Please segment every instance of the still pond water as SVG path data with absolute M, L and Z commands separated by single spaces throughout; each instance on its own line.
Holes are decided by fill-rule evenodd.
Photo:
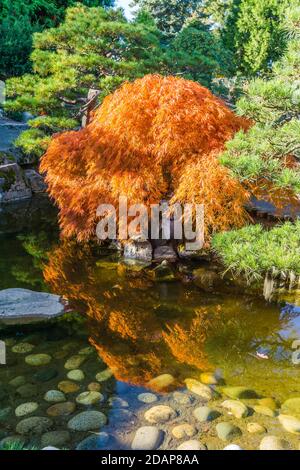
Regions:
M 268 433 L 284 438 L 292 448 L 297 448 L 297 436 L 285 431 L 279 423 L 277 416 L 281 403 L 290 398 L 300 396 L 300 367 L 292 363 L 292 342 L 300 337 L 300 308 L 292 304 L 267 302 L 263 297 L 238 294 L 205 292 L 191 282 L 158 282 L 152 279 L 152 266 L 143 271 L 140 266 L 127 266 L 114 252 L 101 250 L 93 245 L 80 246 L 73 242 L 59 242 L 55 219 L 39 215 L 28 229 L 24 225 L 17 233 L 7 229 L 0 236 L 0 289 L 20 287 L 38 291 L 50 291 L 68 298 L 72 311 L 60 319 L 44 324 L 11 327 L 0 330 L 0 338 L 7 343 L 8 364 L 0 367 L 0 440 L 12 436 L 29 447 L 51 445 L 66 449 L 81 448 L 129 449 L 138 427 L 153 424 L 164 432 L 160 445 L 160 449 L 176 449 L 181 443 L 190 439 L 198 439 L 210 449 L 222 449 L 226 444 L 215 431 L 218 422 L 228 421 L 240 429 L 240 433 L 228 441 L 236 443 L 247 449 L 257 449 L 263 435 L 248 432 L 248 424 L 254 422 L 262 425 Z M 225 398 L 223 386 L 243 386 L 255 391 L 261 397 L 272 397 L 277 404 L 277 410 L 270 416 L 252 411 L 259 399 L 245 401 L 250 410 L 247 417 L 238 420 L 221 405 Z M 187 377 L 199 380 L 202 372 L 214 373 L 219 378 L 215 389 L 221 394 L 210 399 L 209 406 L 219 411 L 219 418 L 202 422 L 193 415 L 194 410 L 205 403 L 203 398 L 187 389 L 184 381 Z M 75 430 L 69 422 L 83 411 L 101 411 L 107 417 L 107 424 L 98 424 Z M 167 405 L 176 413 L 168 419 L 158 418 L 151 423 L 145 417 L 145 411 L 156 405 Z M 31 354 L 47 354 L 50 362 L 40 366 L 29 366 L 24 359 Z M 57 389 L 64 393 L 65 399 L 60 405 L 45 400 L 45 393 Z M 30 417 L 47 418 L 28 432 L 17 424 Z M 34 403 L 32 413 L 16 416 L 15 409 L 25 403 Z M 172 430 L 183 422 L 191 425 L 189 433 L 175 436 Z M 84 404 L 85 397 L 79 396 L 88 390 L 94 392 L 86 398 L 96 403 Z M 202 380 L 210 382 L 212 376 L 208 375 Z M 188 266 L 182 266 L 182 270 L 188 272 Z M 152 380 L 166 373 L 160 380 Z

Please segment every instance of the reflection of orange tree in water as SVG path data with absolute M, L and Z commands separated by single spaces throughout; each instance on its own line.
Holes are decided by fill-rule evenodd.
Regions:
M 173 304 L 167 297 L 167 303 L 161 298 L 159 286 L 151 281 L 145 273 L 131 271 L 116 262 L 110 262 L 99 256 L 99 249 L 91 245 L 80 245 L 71 241 L 66 241 L 50 254 L 49 262 L 44 271 L 45 280 L 51 285 L 52 290 L 67 297 L 73 307 L 86 314 L 89 320 L 90 340 L 101 357 L 114 372 L 116 379 L 142 386 L 155 377 L 163 373 L 171 373 L 180 381 L 188 375 L 198 376 L 200 371 L 210 369 L 226 361 L 235 362 L 238 350 L 242 354 L 255 351 L 262 339 L 274 350 L 283 344 L 277 333 L 283 326 L 283 321 L 288 321 L 289 315 L 284 319 L 280 318 L 278 308 L 266 306 L 263 302 L 242 300 L 224 298 L 204 308 L 199 306 L 201 295 L 197 289 L 190 289 L 187 296 L 188 286 L 176 286 L 177 296 Z M 167 305 L 168 316 L 161 313 Z
M 178 352 L 174 354 L 175 348 L 170 347 L 171 341 L 171 327 L 166 326 L 166 321 L 161 319 L 156 311 L 162 303 L 156 286 L 143 274 L 127 270 L 115 263 L 110 264 L 104 261 L 98 263 L 93 247 L 89 245 L 79 245 L 71 241 L 66 241 L 50 254 L 49 262 L 44 271 L 45 280 L 49 283 L 53 291 L 57 292 L 67 297 L 73 307 L 88 315 L 91 336 L 90 340 L 99 353 L 101 357 L 114 372 L 117 379 L 143 386 L 150 380 L 158 375 L 174 369 L 175 364 L 174 357 L 179 361 Z M 182 362 L 197 367 L 203 366 L 207 367 L 207 361 L 201 349 L 204 345 L 206 328 L 202 328 L 204 332 L 192 341 L 198 345 L 191 344 L 190 349 L 198 356 L 192 360 L 187 352 L 189 348 L 187 333 L 185 346 L 183 340 L 177 347 L 182 350 Z M 183 299 L 177 298 L 178 304 L 184 305 Z M 184 351 L 186 351 L 186 358 L 184 361 Z M 169 328 L 168 334 L 163 331 Z M 201 317 L 197 316 L 199 323 Z

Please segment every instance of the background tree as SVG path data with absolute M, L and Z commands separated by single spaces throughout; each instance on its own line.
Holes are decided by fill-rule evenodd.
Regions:
M 53 133 L 78 126 L 89 88 L 100 89 L 100 99 L 112 91 L 125 80 L 130 80 L 143 75 L 147 72 L 159 68 L 160 58 L 159 32 L 152 21 L 144 15 L 139 15 L 134 22 L 129 23 L 120 10 L 97 8 L 90 8 L 78 5 L 67 10 L 65 21 L 59 26 L 34 35 L 34 50 L 31 56 L 33 64 L 33 73 L 17 78 L 13 78 L 7 81 L 7 94 L 10 99 L 5 106 L 8 111 L 28 111 L 37 117 L 29 122 L 31 129 L 23 133 L 17 142 L 24 152 L 40 156 L 45 150 L 50 137 Z
M 113 6 L 115 0 L 12 0 L 1 0 L 0 5 L 0 78 L 5 79 L 11 76 L 21 75 L 26 72 L 30 71 L 31 65 L 29 58 L 32 48 L 33 34 L 46 28 L 56 26 L 63 20 L 66 8 L 78 2 L 90 6 Z
M 180 74 L 182 77 L 196 81 L 212 89 L 213 87 L 213 80 L 217 75 L 226 73 L 228 55 L 226 53 L 223 48 L 220 40 L 217 35 L 212 32 L 209 25 L 200 19 L 192 19 L 186 23 L 178 34 L 174 37 L 166 51 L 166 60 L 170 74 Z
M 253 187 L 258 186 L 261 190 L 263 181 L 270 198 L 273 190 L 276 197 L 284 196 L 286 191 L 294 192 L 296 198 L 300 191 L 300 86 L 299 78 L 300 64 L 299 50 L 300 44 L 300 6 L 286 10 L 286 19 L 285 23 L 286 35 L 289 40 L 287 50 L 283 58 L 274 65 L 272 77 L 268 79 L 257 78 L 250 81 L 245 90 L 245 94 L 237 104 L 239 114 L 249 118 L 256 123 L 247 133 L 238 132 L 233 140 L 227 143 L 227 150 L 221 157 L 222 163 L 229 167 L 239 180 L 249 182 Z M 288 193 L 290 202 L 292 202 L 291 194 Z M 274 188 L 270 192 L 270 183 Z M 294 4 L 299 5 L 297 0 Z
M 206 0 L 206 10 L 217 23 L 222 39 L 225 48 L 231 52 L 233 59 L 231 73 L 237 72 L 246 77 L 250 77 L 270 70 L 273 62 L 279 59 L 285 49 L 285 43 L 283 31 L 283 24 L 286 10 L 289 6 L 290 2 L 287 0 Z
M 197 16 L 197 12 L 200 11 L 203 3 L 201 0 L 186 0 L 182 1 L 174 0 L 133 0 L 133 4 L 139 6 L 140 9 L 150 13 L 160 31 L 167 37 L 176 35 L 182 28 L 186 20 L 193 16 Z

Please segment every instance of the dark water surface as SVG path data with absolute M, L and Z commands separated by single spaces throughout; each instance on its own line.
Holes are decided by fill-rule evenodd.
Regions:
M 148 424 L 144 418 L 145 411 L 152 406 L 166 404 L 176 409 L 178 415 L 174 422 L 161 424 L 166 436 L 160 448 L 176 448 L 184 439 L 175 439 L 170 430 L 176 425 L 186 421 L 196 426 L 198 438 L 210 448 L 223 448 L 225 444 L 216 436 L 215 423 L 196 424 L 191 411 L 202 403 L 198 396 L 186 390 L 184 380 L 188 378 L 200 379 L 200 373 L 211 372 L 222 378 L 215 389 L 222 393 L 222 385 L 244 386 L 256 391 L 261 397 L 273 397 L 280 405 L 288 398 L 300 396 L 300 380 L 299 367 L 292 362 L 292 342 L 300 337 L 300 309 L 291 304 L 267 302 L 261 297 L 223 293 L 205 292 L 191 282 L 158 282 L 154 279 L 152 266 L 143 271 L 139 265 L 127 265 L 113 252 L 90 245 L 80 246 L 73 242 L 59 242 L 55 220 L 40 214 L 31 228 L 25 226 L 17 233 L 6 228 L 0 236 L 0 289 L 19 287 L 40 291 L 50 291 L 68 298 L 72 312 L 56 321 L 41 325 L 14 327 L 0 330 L 0 335 L 8 344 L 8 365 L 0 367 L 0 437 L 21 435 L 15 429 L 20 421 L 33 416 L 48 417 L 51 404 L 44 399 L 46 391 L 61 389 L 61 382 L 67 380 L 70 369 L 65 367 L 67 360 L 79 354 L 84 359 L 74 368 L 83 371 L 82 381 L 71 380 L 74 390 L 66 393 L 67 402 L 76 403 L 76 409 L 67 414 L 51 415 L 50 431 L 68 431 L 68 421 L 80 412 L 88 410 L 102 410 L 109 422 L 100 429 L 111 437 L 100 435 L 98 445 L 109 448 L 129 448 L 137 427 Z M 247 449 L 257 448 L 261 437 L 247 433 L 247 420 L 263 424 L 270 433 L 286 438 L 293 447 L 296 437 L 283 430 L 276 417 L 268 417 L 256 413 L 243 420 L 233 420 L 242 429 L 242 436 L 234 441 Z M 63 448 L 74 448 L 86 438 L 95 436 L 95 430 L 72 431 L 58 447 Z M 89 388 L 101 391 L 103 402 L 89 405 L 78 404 L 75 399 Z M 27 444 L 39 447 L 48 443 L 45 429 L 20 436 Z M 24 359 L 31 354 L 48 354 L 50 363 L 40 366 L 29 366 Z M 33 413 L 19 417 L 15 415 L 15 408 L 27 402 L 37 403 L 38 407 Z M 184 406 L 174 401 L 173 390 L 180 390 L 190 397 L 193 404 Z M 139 401 L 138 394 L 148 391 L 156 395 L 158 401 L 149 404 Z M 154 379 L 162 374 L 168 374 L 173 377 L 161 388 Z M 30 343 L 32 350 L 22 353 L 14 353 L 15 345 Z M 107 369 L 102 380 L 96 380 L 96 374 Z M 220 420 L 233 419 L 223 410 Z M 220 409 L 224 397 L 213 404 Z M 11 384 L 12 379 L 22 376 L 19 382 Z

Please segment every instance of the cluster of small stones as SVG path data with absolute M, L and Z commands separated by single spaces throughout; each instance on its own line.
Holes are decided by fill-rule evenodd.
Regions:
M 175 449 L 182 450 L 212 450 L 216 449 L 235 450 L 280 450 L 299 449 L 298 439 L 300 434 L 300 397 L 290 398 L 280 405 L 276 400 L 270 397 L 262 397 L 255 391 L 242 386 L 225 386 L 223 381 L 213 373 L 201 373 L 198 378 L 186 378 L 181 391 L 170 391 L 179 386 L 173 375 L 166 373 L 151 380 L 143 394 L 132 390 L 126 398 L 114 395 L 115 381 L 113 374 L 98 357 L 92 347 L 78 347 L 78 343 L 72 342 L 64 344 L 49 355 L 49 348 L 37 346 L 31 337 L 18 341 L 8 341 L 8 372 L 22 366 L 23 375 L 10 376 L 8 384 L 0 380 L 0 448 L 12 443 L 52 450 L 74 448 L 81 450 L 131 448 L 135 450 Z

